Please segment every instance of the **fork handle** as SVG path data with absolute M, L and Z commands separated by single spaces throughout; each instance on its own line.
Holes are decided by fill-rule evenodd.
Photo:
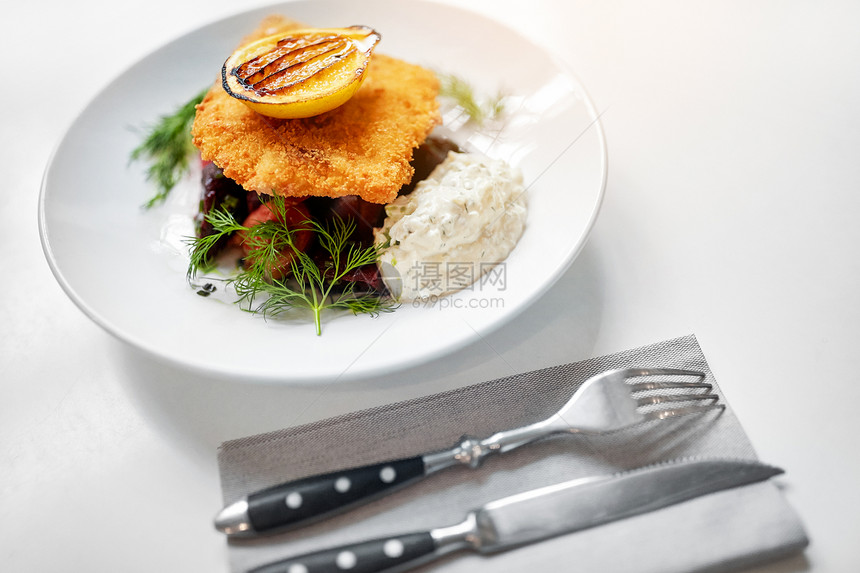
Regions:
M 370 501 L 445 468 L 463 464 L 476 469 L 488 455 L 505 452 L 547 434 L 546 422 L 499 433 L 482 440 L 465 435 L 453 448 L 404 459 L 396 460 L 313 476 L 285 483 L 254 493 L 224 508 L 215 519 L 215 528 L 233 537 L 248 537 L 301 525 Z
M 424 462 L 422 456 L 417 456 L 318 475 L 284 483 L 252 494 L 224 508 L 215 519 L 215 527 L 230 536 L 251 536 L 299 525 L 309 521 L 330 515 L 388 493 L 425 476 Z

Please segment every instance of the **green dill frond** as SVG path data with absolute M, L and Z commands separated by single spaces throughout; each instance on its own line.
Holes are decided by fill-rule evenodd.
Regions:
M 370 264 L 375 263 L 384 250 L 382 246 L 374 245 L 367 248 L 360 248 L 354 245 L 351 245 L 347 257 L 347 266 L 354 269 Z
M 160 117 L 157 123 L 151 127 L 141 144 L 133 150 L 130 157 L 130 161 L 145 160 L 149 163 L 146 179 L 155 183 L 157 193 L 145 203 L 144 208 L 150 208 L 164 201 L 172 190 L 189 168 L 189 160 L 195 149 L 192 142 L 191 130 L 197 107 L 208 91 L 208 87 L 177 109 L 173 114 Z
M 335 216 L 326 226 L 312 220 L 291 228 L 277 221 L 267 221 L 248 227 L 239 224 L 230 212 L 218 210 L 207 215 L 206 220 L 213 225 L 214 235 L 189 240 L 191 256 L 188 273 L 190 279 L 211 263 L 207 254 L 219 239 L 234 232 L 242 232 L 248 251 L 243 269 L 229 281 L 238 296 L 237 302 L 243 310 L 269 317 L 276 317 L 296 310 L 306 310 L 312 312 L 317 335 L 321 334 L 322 312 L 326 309 L 340 309 L 374 316 L 394 309 L 394 301 L 381 293 L 355 293 L 355 283 L 344 279 L 346 275 L 365 265 L 376 263 L 383 248 L 376 245 L 365 248 L 359 246 L 350 240 L 355 229 L 355 221 Z M 299 231 L 311 231 L 330 260 L 320 263 L 295 246 L 294 234 Z M 285 220 L 289 206 L 280 198 L 272 198 L 267 204 L 279 220 Z
M 399 305 L 389 298 L 382 298 L 375 294 L 371 293 L 367 294 L 348 296 L 343 294 L 330 304 L 328 308 L 337 309 L 343 309 L 351 311 L 354 315 L 363 314 L 368 314 L 373 317 L 377 316 L 381 313 L 393 312 Z
M 495 120 L 505 112 L 505 95 L 499 91 L 495 96 L 479 99 L 476 95 L 473 87 L 465 80 L 456 74 L 438 74 L 440 81 L 440 96 L 450 99 L 467 114 L 470 120 L 479 127 L 489 120 Z
M 190 238 L 186 242 L 190 247 L 190 260 L 187 275 L 189 281 L 195 278 L 199 272 L 207 272 L 212 269 L 215 263 L 210 254 L 212 250 L 221 239 L 235 232 L 248 229 L 237 222 L 232 214 L 226 211 L 217 210 L 207 214 L 206 219 L 213 227 L 213 233 L 204 237 Z

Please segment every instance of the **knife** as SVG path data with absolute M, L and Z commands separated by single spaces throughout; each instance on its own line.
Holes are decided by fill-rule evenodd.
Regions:
M 612 475 L 578 479 L 525 492 L 491 502 L 469 513 L 462 523 L 425 531 L 392 536 L 310 553 L 255 568 L 250 573 L 337 573 L 347 570 L 353 573 L 368 573 L 395 570 L 400 571 L 426 563 L 451 552 L 463 550 L 491 553 L 563 534 L 578 531 L 679 503 L 703 495 L 767 479 L 784 472 L 778 468 L 751 461 L 683 459 Z

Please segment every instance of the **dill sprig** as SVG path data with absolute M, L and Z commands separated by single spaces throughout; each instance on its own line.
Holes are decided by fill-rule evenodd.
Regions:
M 299 309 L 310 310 L 313 316 L 316 334 L 321 336 L 322 312 L 326 309 L 350 310 L 353 314 L 368 314 L 372 316 L 393 310 L 394 304 L 390 298 L 379 292 L 356 292 L 356 282 L 344 280 L 348 274 L 363 266 L 377 262 L 383 246 L 362 247 L 350 240 L 355 228 L 354 220 L 336 217 L 326 226 L 310 219 L 302 225 L 289 228 L 278 221 L 286 220 L 289 207 L 282 198 L 274 197 L 267 204 L 275 214 L 277 221 L 268 221 L 248 227 L 239 224 L 230 212 L 216 211 L 205 216 L 213 227 L 214 233 L 206 237 L 191 239 L 191 254 L 188 275 L 190 281 L 211 266 L 209 251 L 220 238 L 235 232 L 243 232 L 249 251 L 244 269 L 229 280 L 238 296 L 237 302 L 251 312 L 273 317 Z M 319 265 L 307 253 L 296 247 L 295 234 L 312 231 L 326 255 L 324 262 Z
M 156 124 L 150 127 L 146 136 L 139 146 L 133 150 L 130 157 L 131 161 L 145 159 L 149 164 L 147 171 L 147 180 L 155 182 L 157 193 L 144 204 L 145 208 L 150 208 L 166 199 L 170 192 L 188 170 L 189 160 L 195 150 L 191 136 L 191 128 L 197 107 L 209 89 L 202 91 L 189 101 L 178 108 L 173 114 L 161 116 Z
M 204 217 L 213 225 L 213 233 L 205 236 L 190 239 L 186 242 L 191 246 L 190 253 L 190 261 L 187 273 L 188 281 L 192 280 L 199 272 L 207 272 L 215 267 L 215 262 L 210 255 L 211 251 L 222 238 L 236 232 L 245 231 L 247 228 L 240 224 L 230 212 L 223 210 L 213 210 Z
M 488 120 L 493 120 L 497 118 L 504 112 L 505 104 L 505 95 L 499 91 L 495 96 L 479 99 L 474 89 L 465 79 L 453 74 L 437 74 L 440 80 L 440 96 L 449 98 L 466 113 L 470 120 L 479 126 Z

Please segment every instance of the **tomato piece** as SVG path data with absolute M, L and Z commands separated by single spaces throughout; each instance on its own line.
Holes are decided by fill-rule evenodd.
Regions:
M 297 201 L 292 203 L 287 198 L 284 219 L 280 219 L 277 213 L 271 210 L 268 203 L 263 203 L 244 220 L 243 226 L 249 227 L 270 221 L 275 221 L 283 224 L 289 229 L 298 229 L 293 234 L 293 242 L 296 249 L 303 252 L 307 250 L 313 237 L 313 233 L 306 222 L 311 218 L 310 213 L 303 203 Z M 280 256 L 268 271 L 270 277 L 274 280 L 278 280 L 289 274 L 291 262 L 295 256 L 294 252 L 282 251 Z M 246 256 L 246 268 L 248 265 L 248 257 L 257 248 L 249 242 L 245 232 L 239 232 L 238 236 L 239 244 Z

